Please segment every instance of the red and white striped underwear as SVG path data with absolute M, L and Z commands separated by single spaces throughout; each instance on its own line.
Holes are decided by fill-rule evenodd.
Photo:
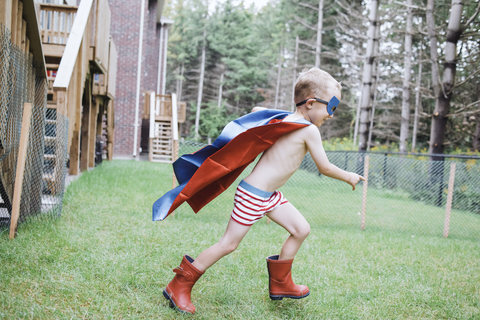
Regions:
M 246 226 L 250 226 L 263 217 L 267 213 L 284 204 L 288 203 L 288 201 L 281 192 L 277 191 L 273 192 L 266 192 L 254 187 L 242 180 L 236 190 L 234 201 L 234 208 L 232 212 L 231 218 L 238 223 Z

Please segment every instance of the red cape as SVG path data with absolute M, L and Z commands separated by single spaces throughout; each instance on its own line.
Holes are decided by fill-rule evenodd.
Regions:
M 275 119 L 270 121 L 266 124 L 251 128 L 237 135 L 218 150 L 204 160 L 189 179 L 176 188 L 170 191 L 154 203 L 153 210 L 153 220 L 162 220 L 177 208 L 185 201 L 189 204 L 196 213 L 202 208 L 228 188 L 248 165 L 254 161 L 257 156 L 275 143 L 279 138 L 285 134 L 304 127 L 311 124 L 307 122 L 281 122 L 281 120 Z M 204 149 L 202 149 L 191 155 L 193 157 Z

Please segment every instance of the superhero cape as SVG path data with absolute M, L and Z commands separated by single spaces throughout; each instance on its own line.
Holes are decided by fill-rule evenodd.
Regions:
M 261 153 L 270 147 L 284 134 L 312 124 L 304 119 L 294 122 L 281 122 L 290 112 L 279 110 L 266 109 L 248 114 L 228 123 L 218 138 L 211 144 L 194 153 L 183 155 L 172 164 L 179 186 L 171 190 L 165 194 L 153 204 L 153 221 L 162 220 L 186 201 L 196 213 L 230 186 L 247 166 Z

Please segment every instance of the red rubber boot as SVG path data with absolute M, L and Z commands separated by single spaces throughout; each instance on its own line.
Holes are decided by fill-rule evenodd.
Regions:
M 308 296 L 310 292 L 308 287 L 304 285 L 296 285 L 293 281 L 291 275 L 291 270 L 293 259 L 289 260 L 278 260 L 279 255 L 275 255 L 273 256 L 267 257 L 267 266 L 269 274 L 269 292 L 271 300 L 281 300 L 284 298 L 300 299 Z
M 191 291 L 193 286 L 203 273 L 204 273 L 193 266 L 194 259 L 187 255 L 185 255 L 179 267 L 172 270 L 176 273 L 176 274 L 171 282 L 166 287 L 163 292 L 164 297 L 171 302 L 171 307 L 182 313 L 195 314 L 196 309 L 191 300 Z

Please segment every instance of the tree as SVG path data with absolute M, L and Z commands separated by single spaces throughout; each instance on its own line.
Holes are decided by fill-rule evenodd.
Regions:
M 198 139 L 199 137 L 200 116 L 201 110 L 202 101 L 203 87 L 204 77 L 205 67 L 206 45 L 205 41 L 206 37 L 206 31 L 205 29 L 203 34 L 204 42 L 202 48 L 201 63 L 200 72 L 200 76 L 198 89 L 197 104 L 196 108 L 195 127 L 195 139 Z
M 370 4 L 370 10 L 369 17 L 370 23 L 368 31 L 368 39 L 364 65 L 362 82 L 363 81 L 362 97 L 359 132 L 360 132 L 359 139 L 359 150 L 364 152 L 367 148 L 367 144 L 369 128 L 369 119 L 371 104 L 371 90 L 373 66 L 375 41 L 375 29 L 377 22 L 377 14 L 379 1 L 375 0 L 372 0 Z
M 452 4 L 449 19 L 448 30 L 446 35 L 444 69 L 440 89 L 436 98 L 435 109 L 432 118 L 431 136 L 430 145 L 430 153 L 435 154 L 442 154 L 444 150 L 445 131 L 450 109 L 450 103 L 452 99 L 455 81 L 457 50 L 457 43 L 463 32 L 468 26 L 477 16 L 480 10 L 480 3 L 476 11 L 472 17 L 468 20 L 464 26 L 461 25 L 463 6 L 461 0 L 452 0 Z
M 420 150 L 429 144 L 432 124 L 428 119 L 432 118 L 439 100 L 446 87 L 443 82 L 447 55 L 447 22 L 451 22 L 450 3 L 423 0 L 409 0 L 412 5 L 390 0 L 377 2 L 376 33 L 370 40 L 376 42 L 369 50 L 367 60 L 365 53 L 371 22 L 367 19 L 365 3 L 358 0 L 324 0 L 321 31 L 319 34 L 319 0 L 272 0 L 262 9 L 247 8 L 232 0 L 227 0 L 218 4 L 215 10 L 207 15 L 205 0 L 173 0 L 169 18 L 176 20 L 170 34 L 167 79 L 168 91 L 177 91 L 188 104 L 187 121 L 181 128 L 182 135 L 191 134 L 196 116 L 196 105 L 201 108 L 198 130 L 201 137 L 208 137 L 225 121 L 212 118 L 242 115 L 258 104 L 273 109 L 276 99 L 278 108 L 291 110 L 293 98 L 293 86 L 298 71 L 314 66 L 321 47 L 321 67 L 342 82 L 342 102 L 334 118 L 320 129 L 323 139 L 352 137 L 356 106 L 360 102 L 362 128 L 363 150 L 380 144 L 394 149 L 399 141 L 403 152 L 411 126 L 407 106 L 407 88 L 411 88 L 408 76 L 417 84 L 417 97 L 422 96 L 422 104 L 418 106 L 415 144 Z M 474 148 L 480 144 L 479 114 L 479 98 L 476 93 L 480 79 L 480 22 L 478 16 L 479 4 L 473 0 L 463 0 L 461 31 L 455 50 L 455 75 L 453 85 L 448 91 L 451 95 L 444 130 L 444 151 L 449 152 L 457 148 Z M 405 35 L 409 22 L 401 12 L 412 7 L 413 26 L 425 21 L 425 5 L 427 5 L 427 33 L 420 28 Z M 202 51 L 205 43 L 205 61 L 202 103 L 197 103 L 201 75 Z M 431 55 L 430 62 L 422 64 L 421 49 Z M 404 55 L 407 50 L 410 33 L 412 47 L 410 60 Z M 357 100 L 358 94 L 363 89 L 366 102 Z M 369 79 L 364 78 L 365 70 L 369 70 Z M 212 105 L 222 110 L 213 113 Z M 371 68 L 362 68 L 362 59 L 366 67 L 371 63 Z M 203 38 L 203 30 L 207 31 L 206 42 Z M 371 136 L 372 143 L 367 142 L 366 136 Z M 321 46 L 316 44 L 320 34 Z M 412 68 L 408 72 L 408 60 Z M 372 103 L 372 96 L 378 103 Z
M 402 154 L 403 153 L 407 152 L 407 148 L 406 144 L 408 137 L 409 129 L 410 107 L 410 86 L 411 70 L 412 48 L 412 22 L 413 18 L 412 7 L 412 0 L 407 0 L 407 14 L 406 21 L 405 44 L 404 72 L 403 87 L 402 103 L 401 122 L 399 150 Z
M 474 115 L 475 123 L 476 121 L 476 126 L 475 133 L 474 133 L 472 146 L 474 151 L 480 152 L 480 103 L 479 104 L 479 111 Z M 477 83 L 477 98 L 479 102 L 480 102 L 480 84 Z

